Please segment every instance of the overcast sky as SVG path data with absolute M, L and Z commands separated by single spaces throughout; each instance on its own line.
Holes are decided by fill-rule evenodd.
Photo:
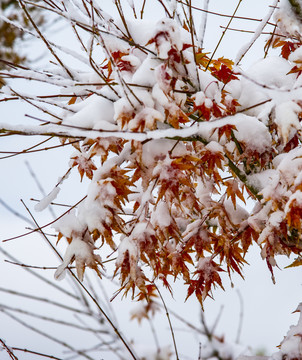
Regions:
M 219 335 L 226 335 L 228 340 L 235 341 L 241 314 L 240 303 L 238 289 L 243 299 L 243 310 L 241 342 L 254 348 L 266 348 L 269 353 L 274 352 L 286 333 L 290 325 L 297 321 L 297 314 L 291 315 L 301 300 L 301 268 L 280 270 L 291 262 L 286 259 L 279 259 L 280 269 L 275 270 L 277 284 L 273 286 L 267 266 L 260 258 L 260 250 L 255 247 L 248 256 L 249 265 L 244 270 L 245 282 L 236 275 L 233 279 L 234 287 L 227 286 L 225 292 L 219 290 L 213 293 L 215 300 L 207 299 L 205 303 L 206 318 L 212 323 L 223 305 L 223 312 L 217 330 Z M 38 176 L 46 192 L 50 192 L 60 176 L 64 174 L 68 167 L 68 157 L 71 150 L 67 148 L 33 154 L 29 156 L 19 156 L 1 161 L 1 198 L 13 208 L 26 215 L 26 211 L 20 201 L 21 198 L 33 209 L 34 203 L 28 199 L 42 197 L 24 161 L 28 160 Z M 30 236 L 0 245 L 26 264 L 57 266 L 58 262 L 39 236 Z M 31 347 L 38 346 L 48 352 L 53 351 L 53 345 L 36 335 L 34 336 L 0 313 L 0 337 L 6 339 L 9 345 L 17 345 Z M 3 261 L 4 257 L 0 255 L 0 287 L 7 287 L 38 294 L 48 292 L 47 288 L 36 281 L 31 282 L 30 277 L 23 275 L 24 270 Z M 129 323 L 128 309 L 133 306 L 128 299 L 121 302 L 118 297 L 113 303 L 117 310 L 121 326 L 129 337 L 138 337 L 141 344 L 148 344 L 150 335 L 149 330 L 139 331 L 136 323 Z M 185 291 L 183 286 L 177 285 L 175 299 L 168 301 L 169 295 L 165 293 L 165 298 L 171 307 L 197 324 L 200 310 L 199 305 L 193 298 L 184 303 Z M 235 58 L 239 49 L 253 35 L 247 33 L 228 31 L 217 52 L 217 56 Z M 213 51 L 223 31 L 220 25 L 225 26 L 229 19 L 216 15 L 210 15 L 204 45 L 206 51 Z M 13 236 L 23 232 L 26 225 L 0 206 L 1 238 Z M 21 123 L 24 118 L 24 113 L 37 114 L 26 105 L 12 103 L 8 104 L 1 104 L 1 121 Z M 268 6 L 273 1 L 264 1 L 244 0 L 240 6 L 238 15 L 247 16 L 260 19 L 268 12 Z M 0 150 L 13 151 L 31 146 L 36 143 L 38 139 L 13 137 L 9 138 L 1 137 Z M 85 190 L 86 181 L 78 189 L 78 177 L 75 173 L 68 183 L 68 188 L 64 190 L 64 201 L 71 204 L 81 197 Z M 225 0 L 211 0 L 210 10 L 221 13 L 231 14 L 239 1 Z M 257 43 L 242 65 L 247 67 L 263 56 L 264 35 Z M 189 355 L 192 348 L 189 335 L 177 330 L 176 335 L 182 350 Z M 232 23 L 232 27 L 240 29 L 255 29 L 259 22 L 239 20 Z M 170 344 L 169 334 L 164 332 L 167 327 L 166 319 L 163 312 L 157 329 L 163 332 L 163 337 Z M 0 302 L 8 302 L 18 306 L 24 305 L 22 300 L 0 294 Z M 40 214 L 36 217 L 41 225 L 50 218 L 48 213 Z M 64 31 L 52 36 L 70 43 Z M 38 53 L 42 50 L 38 47 L 31 49 Z M 198 354 L 198 348 L 194 348 L 193 354 Z M 20 359 L 28 359 L 24 354 Z M 203 1 L 195 1 L 200 5 Z M 151 17 L 156 16 L 155 12 Z

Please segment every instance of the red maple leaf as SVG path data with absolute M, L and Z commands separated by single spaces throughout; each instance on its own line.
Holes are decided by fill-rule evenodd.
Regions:
M 230 68 L 224 64 L 221 64 L 220 68 L 218 69 L 214 68 L 216 67 L 211 67 L 212 75 L 216 77 L 217 79 L 221 81 L 225 84 L 232 80 L 238 79 L 238 78 Z

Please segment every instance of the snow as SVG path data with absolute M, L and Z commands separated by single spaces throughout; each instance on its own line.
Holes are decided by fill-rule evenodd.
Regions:
M 280 360 L 285 358 L 288 360 L 300 359 L 302 351 L 301 352 L 302 344 L 302 312 L 301 314 L 302 306 L 301 302 L 295 312 L 300 312 L 300 317 L 297 325 L 291 326 L 287 334 L 283 340 L 280 345 L 280 350 L 271 356 L 268 360 Z
M 74 115 L 69 116 L 67 115 L 64 119 L 63 125 L 70 125 L 81 126 L 82 128 L 93 129 L 107 130 L 112 131 L 117 130 L 117 128 L 113 121 L 113 117 L 114 111 L 112 102 L 102 97 L 95 94 L 93 94 L 86 99 L 76 104 L 70 106 L 71 110 L 77 111 Z
M 198 92 L 191 97 L 195 100 L 195 104 L 198 106 L 202 105 L 203 103 L 204 105 L 205 99 L 205 95 L 203 91 L 200 91 Z
M 152 89 L 152 93 L 153 99 L 157 101 L 159 105 L 164 106 L 162 107 L 170 105 L 169 104 L 169 100 L 167 97 L 167 96 L 163 90 L 162 88 L 161 90 L 160 84 L 155 84 Z
M 292 185 L 294 182 L 296 177 L 302 169 L 302 150 L 299 146 L 289 152 L 283 158 L 280 162 L 277 168 L 281 175 L 283 180 L 286 184 L 287 185 Z
M 275 56 L 271 56 L 264 59 L 259 60 L 253 65 L 248 69 L 247 74 L 252 74 L 253 80 L 268 87 L 275 88 L 275 90 L 286 89 L 291 87 L 295 79 L 295 74 L 287 74 L 291 69 L 291 65 L 285 58 Z M 274 71 L 277 67 L 278 71 Z
M 278 27 L 280 28 L 281 32 L 286 34 L 287 36 L 291 35 L 292 36 L 298 36 L 298 39 L 302 31 L 302 27 L 301 23 L 296 17 L 288 0 L 282 0 L 278 10 L 275 13 L 274 17 L 276 22 L 278 22 Z
M 156 29 L 157 29 L 156 24 L 158 20 L 151 20 L 145 19 L 142 21 L 133 19 L 129 19 L 127 22 L 130 32 L 133 37 L 133 39 L 136 43 L 146 45 L 152 37 L 154 37 Z
M 130 257 L 136 260 L 138 259 L 139 255 L 138 250 L 136 245 L 132 239 L 128 237 L 124 237 L 123 239 L 122 237 L 118 250 L 118 254 L 117 258 L 116 263 L 117 266 L 121 265 L 124 259 L 125 253 L 128 252 Z
M 201 21 L 199 27 L 198 38 L 200 42 L 200 47 L 203 48 L 203 44 L 206 32 L 207 20 L 208 13 L 207 15 L 207 13 L 209 5 L 209 0 L 204 0 L 204 2 L 203 7 L 205 11 L 202 13 L 201 17 Z
M 199 71 L 198 73 L 199 77 L 200 87 L 205 94 L 208 98 L 214 99 L 217 93 L 220 93 L 219 89 L 219 85 L 217 79 L 208 72 L 203 71 Z M 199 93 L 195 94 L 196 95 Z
M 143 149 L 142 156 L 144 164 L 149 167 L 155 163 L 157 163 L 159 159 L 163 159 L 169 152 L 173 148 L 175 148 L 173 152 L 175 156 L 180 156 L 185 154 L 186 150 L 183 144 L 177 144 L 177 141 L 172 140 L 157 139 L 159 140 L 152 140 L 147 142 L 143 145 Z
M 211 152 L 216 153 L 223 153 L 223 148 L 218 142 L 214 141 L 211 141 L 204 147 Z
M 282 211 L 275 211 L 270 217 L 268 222 L 270 226 L 274 227 L 278 227 L 282 221 L 284 217 L 284 212 Z
M 280 184 L 280 174 L 277 172 L 279 171 L 271 170 L 267 172 L 266 171 L 263 177 L 261 176 L 261 172 L 259 175 L 257 174 L 254 175 L 253 178 L 254 181 L 254 179 L 262 181 L 260 184 L 258 181 L 260 193 L 264 198 L 265 199 L 269 199 L 273 197 L 273 198 L 279 194 L 278 188 Z M 264 181 L 267 179 L 266 183 Z M 253 180 L 251 183 L 254 183 Z
M 52 226 L 55 230 L 62 233 L 66 238 L 70 238 L 75 234 L 79 234 L 83 232 L 84 230 L 84 226 L 79 220 L 76 214 L 76 210 L 71 210 L 60 219 L 55 222 Z
M 58 186 L 56 186 L 51 192 L 36 204 L 34 209 L 38 212 L 42 211 L 48 207 L 56 198 L 58 195 L 60 191 L 60 187 Z
M 171 46 L 177 48 L 175 49 L 182 50 L 182 42 L 180 29 L 175 20 L 165 18 L 157 22 L 154 32 L 153 36 L 158 36 L 157 39 L 158 39 L 157 46 L 158 57 L 162 59 L 168 59 L 168 53 L 171 48 Z
M 254 45 L 255 41 L 259 38 L 274 12 L 276 7 L 278 6 L 279 0 L 275 0 L 275 2 L 271 5 L 269 10 L 266 16 L 263 17 L 262 20 L 258 26 L 249 42 L 240 49 L 235 59 L 235 64 L 238 65 L 249 49 Z
M 263 189 L 265 187 L 269 184 L 273 184 L 273 179 L 274 179 L 276 175 L 276 171 L 272 169 L 268 169 L 261 172 L 248 175 L 248 183 L 255 188 L 259 189 Z M 260 193 L 262 193 L 265 198 L 267 196 L 262 192 Z M 275 185 L 271 185 L 272 187 Z M 275 186 L 277 185 L 276 183 Z
M 151 107 L 145 107 L 141 112 L 136 115 L 133 119 L 129 121 L 128 126 L 129 130 L 138 128 L 140 123 L 143 121 L 146 127 L 146 128 L 151 130 L 155 128 L 156 128 L 156 123 L 157 121 L 164 122 L 164 119 L 162 114 L 158 111 Z
M 285 207 L 285 213 L 288 213 L 290 210 L 290 206 L 292 202 L 296 202 L 294 203 L 298 206 L 302 206 L 302 192 L 299 190 L 297 190 L 290 196 L 288 201 Z
M 271 209 L 272 205 L 272 201 L 267 201 L 264 206 L 260 207 L 258 203 L 255 208 L 252 215 L 248 217 L 248 224 L 256 231 L 260 233 L 263 231 L 266 225 L 268 217 L 268 215 Z M 261 239 L 257 242 L 259 243 L 263 240 Z M 271 232 L 271 229 L 267 230 Z
M 236 225 L 242 224 L 241 225 L 242 228 L 247 224 L 243 222 L 246 221 L 249 216 L 249 212 L 238 204 L 236 204 L 236 208 L 234 208 L 234 206 L 231 200 L 232 199 L 228 199 L 224 201 L 224 205 L 225 209 L 227 212 L 232 223 Z
M 94 246 L 90 243 L 88 243 L 79 238 L 76 237 L 72 239 L 72 241 L 67 248 L 64 256 L 64 260 L 61 265 L 59 265 L 54 275 L 55 279 L 62 280 L 65 276 L 66 269 L 72 262 L 75 257 L 77 273 L 80 281 L 83 281 L 83 278 L 85 266 L 92 267 L 97 263 L 101 264 L 101 256 L 93 254 Z
M 94 231 L 92 230 L 97 229 L 102 233 L 104 229 L 103 226 L 103 222 L 110 226 L 112 222 L 112 213 L 109 209 L 117 207 L 114 203 L 114 199 L 116 195 L 116 189 L 112 185 L 109 178 L 106 180 L 95 181 L 91 182 L 88 190 L 87 197 L 81 205 L 79 209 L 79 219 L 82 223 L 87 225 L 89 231 Z
M 257 151 L 260 153 L 270 150 L 271 146 L 271 137 L 265 125 L 256 118 L 243 114 L 237 114 L 231 117 L 228 116 L 223 119 L 218 120 L 208 123 L 203 123 L 199 124 L 199 134 L 206 139 L 218 139 L 217 135 L 217 131 L 210 137 L 214 130 L 229 124 L 230 125 L 235 125 L 237 130 L 238 131 L 234 131 L 234 135 L 239 142 L 243 142 L 246 146 L 248 150 L 253 151 Z
M 290 54 L 288 60 L 292 62 L 297 64 L 301 63 L 302 59 L 302 48 L 300 47 L 298 48 Z
M 213 195 L 215 185 L 214 181 L 210 181 L 206 182 L 199 181 L 196 187 L 196 195 L 201 204 L 206 208 L 208 208 L 212 203 L 212 193 Z
M 200 354 L 202 359 L 212 360 L 217 359 L 225 360 L 232 359 L 236 359 L 240 355 L 247 351 L 243 347 L 237 344 L 233 344 L 225 341 L 223 338 L 214 337 L 201 346 Z
M 111 31 L 109 32 L 103 31 L 101 34 L 101 39 L 103 40 L 106 47 L 106 51 L 112 52 L 119 51 L 124 52 L 122 53 L 127 53 L 129 49 L 129 45 L 127 42 L 123 41 L 121 37 L 119 36 L 119 32 L 117 32 L 111 29 Z M 111 21 L 120 23 L 120 21 L 116 21 L 113 17 Z
M 252 109 L 250 115 L 257 115 L 262 108 L 268 114 L 273 107 L 273 105 L 282 103 L 297 98 L 301 95 L 299 89 L 292 91 L 296 78 L 294 74 L 288 74 L 292 67 L 288 61 L 280 57 L 271 56 L 258 61 L 246 71 L 239 68 L 235 70 L 242 74 L 243 78 L 241 82 L 241 91 L 237 97 L 240 104 L 244 108 L 260 103 L 267 100 L 271 100 L 273 101 L 256 108 Z M 237 82 L 233 81 L 230 85 L 230 87 Z M 238 84 L 236 84 L 237 89 L 235 89 L 238 94 Z M 278 68 L 278 72 L 274 70 Z
M 159 226 L 161 228 L 168 227 L 171 223 L 171 216 L 169 212 L 169 209 L 166 203 L 167 202 L 162 201 L 160 202 L 159 202 L 153 211 L 151 217 L 151 223 L 155 225 L 155 226 Z
M 299 116 L 298 116 L 301 111 L 301 107 L 297 104 L 291 101 L 287 101 L 280 104 L 276 106 L 275 110 L 276 114 L 275 121 L 278 127 L 278 131 L 282 139 L 284 144 L 291 140 L 294 135 L 295 135 L 297 131 L 301 130 L 301 125 L 299 120 Z
M 137 69 L 133 75 L 132 78 L 132 82 L 135 84 L 153 87 L 156 83 L 155 70 L 160 63 L 158 60 L 150 57 L 147 57 Z

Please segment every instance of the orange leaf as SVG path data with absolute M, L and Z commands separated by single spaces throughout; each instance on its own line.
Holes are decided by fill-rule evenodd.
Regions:
M 77 98 L 78 97 L 74 96 L 69 100 L 68 105 L 72 105 L 75 104 Z

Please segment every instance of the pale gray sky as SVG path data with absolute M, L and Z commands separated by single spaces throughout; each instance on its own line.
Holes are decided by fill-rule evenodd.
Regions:
M 215 300 L 207 299 L 205 303 L 205 313 L 211 325 L 223 305 L 224 309 L 217 330 L 219 335 L 226 335 L 228 340 L 235 341 L 240 315 L 240 308 L 237 290 L 239 290 L 242 297 L 244 307 L 241 340 L 242 344 L 248 345 L 255 349 L 265 347 L 270 354 L 282 340 L 290 325 L 296 322 L 298 317 L 291 314 L 301 300 L 301 269 L 275 270 L 277 285 L 272 285 L 270 274 L 265 264 L 260 258 L 259 248 L 254 248 L 248 256 L 248 261 L 251 265 L 245 268 L 245 281 L 234 275 L 234 288 L 228 286 L 225 292 L 219 290 L 214 293 Z M 37 174 L 46 191 L 50 191 L 67 169 L 70 148 L 63 150 L 55 150 L 1 160 L 1 198 L 11 206 L 24 214 L 27 214 L 19 200 L 22 199 L 33 208 L 30 198 L 42 198 L 24 163 L 27 159 Z M 55 265 L 59 264 L 39 236 L 30 236 L 0 245 L 25 263 L 39 265 Z M 55 347 L 37 335 L 33 335 L 0 313 L 0 337 L 6 339 L 9 345 L 38 348 L 46 352 L 51 352 Z M 46 287 L 24 275 L 24 270 L 4 262 L 0 254 L 0 272 L 1 276 L 0 287 L 8 287 L 43 295 L 49 291 Z M 122 301 L 118 298 L 112 303 L 116 308 L 121 327 L 128 337 L 137 337 L 142 344 L 149 343 L 150 333 L 147 325 L 145 330 L 141 330 L 135 322 L 129 323 L 128 310 L 134 305 L 128 300 Z M 193 298 L 184 303 L 186 288 L 178 284 L 176 288 L 175 300 L 169 300 L 169 294 L 165 294 L 165 298 L 169 305 L 183 316 L 198 324 L 200 307 Z M 234 58 L 240 48 L 253 35 L 228 30 L 217 51 L 217 55 Z M 209 16 L 204 46 L 206 51 L 213 51 L 223 31 L 220 25 L 225 26 L 229 19 L 215 15 Z M 13 102 L 9 104 L 1 104 L 1 121 L 21 123 L 24 113 L 38 114 L 26 105 Z M 1 239 L 24 232 L 24 224 L 0 206 Z M 271 0 L 260 1 L 244 0 L 240 6 L 238 15 L 252 17 L 259 19 L 266 15 Z M 199 343 L 189 334 L 183 333 L 176 324 L 176 334 L 181 352 L 197 360 Z M 0 150 L 16 150 L 31 146 L 38 141 L 33 138 L 1 138 Z M 239 1 L 225 0 L 211 0 L 209 10 L 221 13 L 231 14 Z M 64 202 L 73 203 L 75 192 L 77 200 L 85 190 L 86 183 L 82 184 L 82 191 L 72 184 L 79 179 L 75 174 L 64 191 Z M 242 64 L 246 67 L 263 56 L 263 51 L 265 36 L 262 36 Z M 157 318 L 161 338 L 170 344 L 170 334 L 166 330 L 168 326 L 163 312 L 161 318 Z M 231 27 L 242 29 L 255 29 L 259 22 L 240 20 L 234 20 Z M 10 302 L 17 306 L 23 306 L 23 300 L 0 294 L 0 302 Z M 37 218 L 42 225 L 47 220 L 48 214 L 38 213 Z M 52 35 L 65 42 L 70 42 L 63 32 Z M 289 260 L 280 259 L 280 269 L 289 264 Z M 19 359 L 31 359 L 23 354 Z M 194 1 L 200 5 L 204 1 Z M 107 360 L 111 356 L 103 356 Z

